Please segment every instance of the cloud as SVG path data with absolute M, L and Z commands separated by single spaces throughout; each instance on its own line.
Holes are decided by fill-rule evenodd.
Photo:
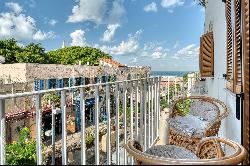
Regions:
M 76 5 L 72 8 L 72 13 L 68 18 L 67 22 L 71 23 L 75 23 L 89 21 L 93 22 L 97 24 L 114 24 L 121 23 L 125 16 L 124 15 L 126 11 L 123 5 L 123 0 L 114 0 L 111 7 L 108 4 L 109 0 L 78 0 Z
M 5 6 L 11 9 L 14 13 L 18 14 L 22 12 L 23 10 L 23 9 L 18 3 L 8 2 L 9 3 L 5 3 Z
M 115 46 L 108 46 L 104 45 L 100 47 L 100 49 L 112 55 L 127 55 L 136 54 L 136 53 L 139 49 L 140 44 L 139 42 L 139 38 L 142 32 L 143 32 L 142 30 L 138 30 L 134 35 L 129 34 L 128 36 L 128 40 L 126 41 L 122 41 L 119 45 Z
M 77 5 L 74 6 L 72 10 L 72 15 L 69 16 L 67 22 L 75 23 L 77 22 L 92 21 L 98 24 L 100 24 L 107 9 L 107 7 L 106 0 L 90 0 L 92 1 L 86 0 L 79 0 Z
M 184 0 L 162 0 L 161 2 L 161 6 L 164 8 L 168 9 L 169 12 L 172 13 L 175 11 L 173 9 L 178 6 L 183 6 L 184 4 Z
M 153 2 L 149 4 L 144 7 L 144 11 L 149 12 L 157 12 L 158 11 L 157 4 L 154 2 Z
M 78 30 L 76 30 L 70 34 L 71 40 L 72 38 L 71 46 L 85 46 L 87 45 L 85 35 L 85 31 L 84 31 L 80 29 Z
M 129 63 L 134 64 L 138 63 L 138 58 L 136 57 L 131 58 L 129 59 Z
M 101 37 L 101 41 L 108 42 L 112 40 L 115 35 L 115 33 L 118 27 L 120 27 L 120 25 L 118 24 L 111 24 L 107 26 L 107 29 L 104 33 L 102 39 Z
M 93 22 L 99 25 L 100 24 L 119 24 L 124 19 L 126 11 L 123 5 L 123 0 L 114 0 L 111 6 L 109 5 L 108 4 L 109 0 L 90 0 L 92 1 L 86 0 L 78 0 L 76 5 L 72 8 L 72 13 L 68 18 L 67 22 L 71 23 L 75 23 L 89 21 Z
M 40 30 L 39 30 L 33 35 L 33 39 L 36 40 L 40 41 L 43 40 L 51 38 L 54 38 L 55 36 L 54 32 L 52 31 L 47 32 L 43 32 Z
M 123 5 L 123 0 L 114 0 L 113 3 L 112 7 L 110 11 L 108 11 L 108 17 L 106 21 L 104 18 L 104 23 L 111 24 L 121 24 L 125 19 L 125 15 L 126 11 Z
M 58 22 L 57 20 L 53 19 L 52 19 L 48 21 L 48 24 L 52 26 L 56 25 Z
M 42 32 L 41 30 L 37 29 L 35 21 L 31 16 L 26 16 L 25 14 L 21 13 L 20 14 L 22 8 L 19 4 L 15 5 L 10 5 L 9 3 L 5 3 L 7 7 L 14 6 L 20 6 L 18 7 L 11 8 L 13 11 L 10 12 L 0 13 L 0 23 L 1 21 L 0 28 L 0 39 L 3 39 L 14 38 L 17 40 L 43 40 L 55 37 L 54 32 L 50 31 L 51 32 Z
M 180 42 L 176 41 L 173 47 L 175 50 L 178 46 L 179 48 L 179 43 Z
M 144 44 L 144 48 L 141 50 L 140 55 L 141 56 L 148 59 L 154 60 L 163 59 L 163 58 L 167 57 L 169 50 L 165 48 L 164 49 L 162 43 L 156 42 L 147 42 L 149 43 Z
M 175 59 L 179 59 L 181 58 L 188 59 L 196 57 L 198 57 L 199 53 L 199 47 L 195 47 L 197 46 L 195 44 L 191 44 L 177 51 L 173 57 L 171 58 Z

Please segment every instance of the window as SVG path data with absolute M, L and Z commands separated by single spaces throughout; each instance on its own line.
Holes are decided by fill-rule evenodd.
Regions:
M 214 45 L 213 34 L 212 32 L 208 32 L 201 37 L 200 42 L 200 69 L 201 77 L 213 77 L 214 75 Z
M 227 88 L 233 92 L 237 94 L 241 92 L 242 84 L 242 61 L 241 44 L 242 46 L 241 37 L 241 0 L 227 0 L 226 3 L 226 12 L 227 32 Z

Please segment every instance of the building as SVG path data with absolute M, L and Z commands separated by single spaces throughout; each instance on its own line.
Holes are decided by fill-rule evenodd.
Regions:
M 244 145 L 249 152 L 249 0 L 224 0 L 220 1 L 210 0 L 206 0 L 205 15 L 204 34 L 201 38 L 200 55 L 200 68 L 201 76 L 205 78 L 205 85 L 208 91 L 208 95 L 219 99 L 225 102 L 230 109 L 229 115 L 223 122 L 219 136 L 233 140 Z
M 126 66 L 112 59 L 104 58 L 100 58 L 99 60 L 99 64 L 102 66 L 106 66 L 111 67 L 121 68 L 126 67 Z
M 11 64 L 0 64 L 0 92 L 2 95 L 35 91 L 67 87 L 91 84 L 125 80 L 129 78 L 138 78 L 147 76 L 150 72 L 150 68 L 146 67 L 142 68 L 124 67 L 119 63 L 114 61 L 110 61 L 114 66 L 101 66 L 71 65 L 49 64 L 27 64 L 23 63 Z M 17 141 L 19 132 L 23 125 L 30 127 L 32 137 L 36 138 L 35 123 L 35 108 L 34 97 L 27 97 L 25 98 L 21 98 L 9 100 L 6 100 L 5 106 L 6 110 L 7 131 L 7 142 Z M 79 119 L 77 108 L 74 104 L 73 98 L 75 98 L 75 97 L 73 92 L 67 100 L 67 111 L 77 124 L 73 124 L 73 128 L 78 129 L 79 123 L 77 120 Z M 43 112 L 43 118 L 44 132 L 51 129 L 51 125 L 46 122 L 51 122 L 51 114 L 52 110 L 47 107 L 48 101 L 46 100 Z M 94 106 L 95 102 L 93 96 L 89 95 L 89 103 L 86 103 L 86 111 L 92 115 L 94 111 Z M 57 122 L 58 129 L 60 125 L 60 114 L 56 116 Z M 60 99 L 56 102 L 60 105 Z M 93 115 L 91 121 L 93 124 Z M 71 111 L 75 109 L 75 113 Z M 117 66 L 121 66 L 118 69 Z M 72 128 L 70 125 L 69 128 Z

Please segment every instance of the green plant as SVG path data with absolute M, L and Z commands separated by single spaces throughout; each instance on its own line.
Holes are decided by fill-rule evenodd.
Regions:
M 55 107 L 60 107 L 60 96 L 55 92 L 51 92 L 53 93 L 45 94 L 43 97 L 43 106 L 45 106 L 49 104 L 49 100 L 50 101 L 52 105 L 53 103 Z
M 168 107 L 168 103 L 167 100 L 163 99 L 161 101 L 160 99 L 160 104 L 161 108 L 167 108 Z
M 18 141 L 6 145 L 6 161 L 8 165 L 36 165 L 36 141 L 31 139 L 30 138 L 30 130 L 26 127 L 25 127 L 20 131 L 20 135 Z
M 94 137 L 92 133 L 87 133 L 85 139 L 86 146 L 89 147 L 94 144 Z
M 180 111 L 181 115 L 184 116 L 188 114 L 189 114 L 189 110 L 192 103 L 192 100 L 188 99 L 186 100 L 182 100 L 184 101 L 179 102 L 176 104 L 176 108 Z

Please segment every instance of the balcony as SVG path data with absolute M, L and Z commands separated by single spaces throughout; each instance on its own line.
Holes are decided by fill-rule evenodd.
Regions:
M 26 115 L 30 114 L 34 115 L 35 127 L 34 137 L 36 141 L 36 161 L 38 165 L 45 164 L 64 164 L 62 165 L 71 164 L 103 164 L 108 165 L 113 164 L 117 165 L 124 164 L 134 164 L 134 160 L 128 154 L 124 147 L 128 139 L 133 139 L 137 140 L 141 143 L 143 151 L 155 144 L 165 143 L 169 137 L 164 132 L 167 126 L 163 127 L 166 120 L 163 113 L 169 112 L 165 109 L 169 107 L 175 99 L 193 94 L 198 95 L 204 95 L 206 91 L 200 80 L 196 77 L 190 76 L 186 82 L 176 77 L 168 77 L 153 77 L 138 79 L 85 85 L 46 90 L 5 95 L 0 95 L 0 114 L 1 118 L 0 135 L 1 141 L 0 145 L 1 155 L 1 164 L 8 164 L 6 157 L 6 142 L 10 143 L 7 139 L 7 127 L 10 123 L 6 122 L 9 117 L 5 117 L 12 111 L 7 109 L 6 105 L 7 101 L 28 98 L 34 102 L 30 105 L 30 110 L 22 113 Z M 51 112 L 51 129 L 45 132 L 43 124 L 44 111 Z M 44 97 L 51 94 L 56 94 L 59 98 L 57 103 L 52 98 L 47 100 L 47 102 L 44 106 Z M 73 115 L 68 112 L 73 109 L 80 111 L 75 113 L 75 122 L 72 126 L 68 119 Z M 60 113 L 61 124 L 56 128 L 56 117 Z M 94 104 L 94 108 L 89 112 L 86 111 L 89 104 Z M 60 132 L 56 133 L 57 128 Z M 89 143 L 92 138 L 93 142 Z

